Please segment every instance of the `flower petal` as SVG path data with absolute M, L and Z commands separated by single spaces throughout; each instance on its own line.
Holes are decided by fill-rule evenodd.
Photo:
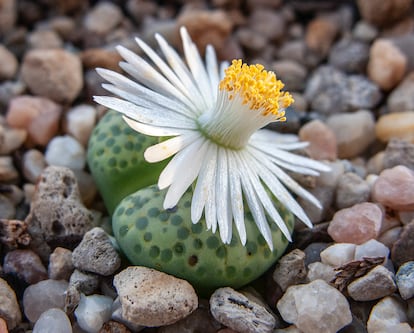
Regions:
M 219 80 L 219 73 L 216 54 L 214 49 L 211 45 L 207 45 L 206 50 L 206 68 L 209 79 L 210 85 L 210 89 L 213 97 L 213 101 L 217 99 L 217 95 L 220 78 Z
M 170 157 L 178 152 L 193 142 L 197 139 L 200 138 L 200 134 L 197 132 L 191 132 L 186 135 L 180 135 L 175 137 L 159 143 L 150 147 L 148 147 L 144 153 L 144 157 L 148 162 L 152 163 L 161 161 Z
M 179 129 L 170 127 L 166 127 L 154 126 L 146 124 L 141 123 L 131 119 L 123 115 L 123 118 L 130 127 L 136 131 L 143 134 L 151 136 L 156 136 L 160 137 L 167 136 L 175 136 L 189 132 L 188 130 Z
M 232 199 L 229 192 L 229 184 L 228 175 L 229 171 L 228 164 L 226 149 L 220 147 L 218 150 L 217 171 L 216 194 L 217 218 L 218 225 L 221 238 L 224 243 L 230 243 L 232 236 L 232 220 L 231 207 L 230 203 Z

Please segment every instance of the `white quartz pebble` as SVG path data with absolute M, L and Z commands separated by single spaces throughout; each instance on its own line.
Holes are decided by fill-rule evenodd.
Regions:
M 85 331 L 89 333 L 98 333 L 100 330 L 103 324 L 111 318 L 111 309 L 113 302 L 112 298 L 107 296 L 100 295 L 96 295 L 86 296 L 82 294 L 79 304 L 74 313 L 77 320 L 79 326 Z
M 52 308 L 42 313 L 42 314 L 34 325 L 32 333 L 57 333 L 55 332 L 64 333 L 73 333 L 71 323 L 67 316 L 65 312 L 60 309 L 56 308 Z
M 67 167 L 71 169 L 84 169 L 86 162 L 86 155 L 84 147 L 74 138 L 70 136 L 67 135 L 63 136 L 58 136 L 52 139 L 48 145 L 45 154 L 45 158 L 46 162 L 50 165 Z

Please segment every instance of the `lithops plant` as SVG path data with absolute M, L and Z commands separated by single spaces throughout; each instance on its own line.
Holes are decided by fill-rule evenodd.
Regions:
M 135 131 L 128 126 L 123 119 L 121 114 L 114 111 L 108 111 L 96 126 L 90 138 L 88 146 L 87 157 L 88 165 L 102 197 L 109 212 L 112 213 L 119 202 L 126 196 L 142 188 L 156 183 L 159 175 L 166 163 L 164 162 L 150 164 L 144 160 L 143 153 L 146 148 L 154 144 L 158 143 L 158 138 L 144 135 Z
M 234 227 L 232 242 L 227 245 L 223 244 L 218 234 L 208 230 L 203 219 L 196 224 L 192 224 L 190 216 L 190 207 L 192 194 L 191 189 L 187 191 L 174 209 L 164 210 L 162 206 L 166 191 L 160 191 L 157 186 L 153 185 L 140 190 L 126 197 L 118 206 L 113 215 L 113 231 L 121 249 L 131 262 L 136 265 L 141 265 L 157 269 L 185 279 L 203 294 L 208 294 L 216 288 L 223 286 L 240 287 L 252 281 L 264 273 L 283 253 L 288 243 L 278 227 L 273 223 L 271 229 L 274 248 L 272 253 L 256 226 L 250 213 L 245 212 L 245 221 L 248 238 L 245 247 L 241 244 L 238 234 Z M 291 232 L 294 224 L 294 216 L 280 205 L 277 206 Z

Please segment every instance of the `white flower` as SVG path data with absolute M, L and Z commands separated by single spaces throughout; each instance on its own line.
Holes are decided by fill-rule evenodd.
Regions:
M 319 201 L 292 179 L 284 170 L 310 175 L 318 175 L 320 171 L 330 170 L 325 164 L 289 152 L 293 149 L 304 148 L 307 144 L 262 128 L 272 122 L 285 120 L 284 109 L 294 101 L 289 93 L 281 91 L 283 85 L 272 72 L 265 71 L 261 65 L 249 66 L 236 59 L 225 71 L 226 64 L 219 70 L 214 49 L 208 45 L 204 63 L 195 45 L 190 38 L 185 28 L 180 28 L 186 64 L 172 47 L 159 35 L 155 35 L 165 60 L 140 39 L 135 40 L 154 65 L 149 64 L 141 57 L 120 45 L 117 49 L 125 61 L 120 63 L 121 68 L 132 77 L 135 81 L 113 71 L 98 68 L 98 73 L 112 84 L 103 84 L 104 88 L 119 97 L 95 96 L 95 102 L 122 113 L 130 127 L 143 134 L 170 138 L 147 149 L 144 156 L 148 162 L 157 162 L 174 156 L 159 176 L 158 185 L 160 189 L 168 188 L 163 208 L 173 208 L 188 188 L 194 183 L 191 211 L 192 223 L 198 223 L 204 211 L 207 227 L 215 233 L 217 226 L 223 243 L 230 243 L 232 236 L 232 225 L 234 221 L 242 243 L 246 244 L 246 233 L 244 221 L 243 204 L 247 204 L 260 231 L 272 250 L 273 246 L 269 223 L 276 223 L 286 237 L 291 240 L 290 233 L 271 199 L 269 191 L 285 206 L 308 226 L 312 225 L 306 214 L 290 193 L 289 190 L 319 206 Z

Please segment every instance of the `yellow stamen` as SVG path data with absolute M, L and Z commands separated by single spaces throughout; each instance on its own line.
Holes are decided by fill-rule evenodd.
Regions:
M 279 79 L 278 81 L 274 72 L 264 70 L 264 66 L 259 64 L 253 65 L 248 65 L 239 60 L 233 60 L 231 65 L 225 71 L 225 76 L 219 85 L 220 90 L 227 90 L 231 101 L 238 93 L 243 98 L 243 104 L 248 104 L 251 109 L 256 110 L 261 110 L 264 116 L 272 114 L 276 117 L 278 121 L 286 121 L 284 110 L 279 110 L 285 108 L 292 104 L 294 100 L 288 92 L 280 91 L 285 86 Z

